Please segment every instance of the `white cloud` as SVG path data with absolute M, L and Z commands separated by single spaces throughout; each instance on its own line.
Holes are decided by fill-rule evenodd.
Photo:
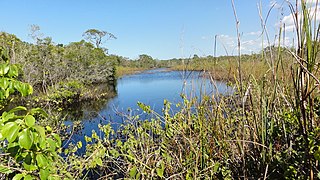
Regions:
M 261 51 L 262 47 L 266 47 L 267 45 L 267 43 L 266 42 L 262 43 L 261 35 L 261 31 L 258 31 L 254 32 L 244 33 L 242 37 L 241 38 L 241 44 L 240 49 L 242 54 L 250 54 L 254 52 L 258 52 Z M 235 55 L 237 52 L 237 37 L 228 35 L 219 35 L 218 37 L 218 41 L 225 49 L 229 55 Z
M 259 31 L 255 31 L 253 32 L 244 33 L 241 37 L 241 47 L 240 45 L 241 54 L 247 54 L 256 53 L 260 52 L 263 48 L 274 45 L 277 46 L 279 43 L 277 38 L 276 37 L 274 41 L 270 42 L 269 43 L 266 39 L 265 34 L 260 34 L 263 32 Z M 238 40 L 236 36 L 232 36 L 223 34 L 224 35 L 219 35 L 217 38 L 217 42 L 218 50 L 220 47 L 221 52 L 225 52 L 225 54 L 232 55 L 236 55 L 237 53 L 237 42 Z M 287 36 L 289 37 L 281 38 L 280 41 L 280 46 L 288 47 L 292 47 L 293 45 L 294 39 L 293 41 L 292 36 Z M 261 39 L 263 38 L 264 40 Z
M 236 38 L 228 35 L 218 35 L 217 39 L 221 41 L 220 42 L 224 44 L 226 47 L 230 47 L 232 48 L 236 46 Z
M 281 25 L 283 28 L 285 24 L 285 30 L 291 32 L 289 31 L 294 31 L 296 26 L 295 23 L 294 17 L 292 13 L 290 13 L 290 14 L 283 17 L 281 21 L 281 22 L 276 23 L 276 27 L 279 28 L 280 28 Z M 311 21 L 312 19 L 312 23 L 313 23 L 315 19 L 318 24 L 320 21 L 320 8 L 316 6 L 317 1 L 315 0 L 308 0 L 307 3 L 311 6 L 308 6 L 309 14 Z M 302 14 L 301 9 L 300 12 L 298 14 L 298 21 L 301 22 L 302 18 Z
M 252 31 L 254 32 L 244 33 L 244 36 L 257 36 L 261 35 L 262 32 L 260 31 Z

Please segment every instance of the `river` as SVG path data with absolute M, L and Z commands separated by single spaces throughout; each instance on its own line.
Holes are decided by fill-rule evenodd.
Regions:
M 111 122 L 114 129 L 118 128 L 120 124 L 125 123 L 126 119 L 123 115 L 140 115 L 141 118 L 150 118 L 150 116 L 144 114 L 142 110 L 137 106 L 137 102 L 141 102 L 151 107 L 157 113 L 161 114 L 163 105 L 165 99 L 174 104 L 178 103 L 182 101 L 181 94 L 185 94 L 188 98 L 196 96 L 200 99 L 203 94 L 209 95 L 216 94 L 227 94 L 233 91 L 231 87 L 229 87 L 223 82 L 216 81 L 212 82 L 208 79 L 203 77 L 203 73 L 196 71 L 193 72 L 189 71 L 168 71 L 165 69 L 153 69 L 136 74 L 128 75 L 118 79 L 116 87 L 117 95 L 113 98 L 106 101 L 99 102 L 99 105 L 92 103 L 87 104 L 85 108 L 83 108 L 83 114 L 80 120 L 84 127 L 79 131 L 73 134 L 72 140 L 75 142 L 79 140 L 83 141 L 84 135 L 91 136 L 92 130 L 98 131 L 98 124 L 106 124 Z M 66 124 L 72 124 L 74 121 L 67 121 Z M 98 106 L 98 108 L 90 107 L 92 106 Z

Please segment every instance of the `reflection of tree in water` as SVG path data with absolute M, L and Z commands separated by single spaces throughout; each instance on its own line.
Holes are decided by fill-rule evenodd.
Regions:
M 57 113 L 62 118 L 66 120 L 72 121 L 76 121 L 84 119 L 92 119 L 98 116 L 98 112 L 99 112 L 104 108 L 107 103 L 117 95 L 116 88 L 116 83 L 106 83 L 102 84 L 95 85 L 91 88 L 94 88 L 94 94 L 91 99 L 84 99 L 77 103 L 72 104 L 67 107 L 63 108 L 61 111 L 57 112 L 56 110 L 51 113 Z M 96 95 L 96 97 L 93 96 Z

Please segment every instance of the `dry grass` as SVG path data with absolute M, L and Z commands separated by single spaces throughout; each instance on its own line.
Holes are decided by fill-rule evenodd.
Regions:
M 147 68 L 130 67 L 119 66 L 117 66 L 116 69 L 116 77 L 120 77 L 126 75 L 134 74 L 142 71 L 147 70 Z

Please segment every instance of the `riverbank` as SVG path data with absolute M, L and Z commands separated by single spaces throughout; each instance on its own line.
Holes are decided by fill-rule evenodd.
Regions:
M 141 67 L 128 67 L 120 66 L 116 66 L 116 73 L 115 73 L 117 78 L 127 75 L 138 73 L 139 73 L 146 70 L 150 69 L 151 68 Z
M 239 58 L 232 56 L 227 56 L 225 57 L 220 57 L 213 59 L 204 58 L 200 58 L 196 60 L 191 60 L 185 64 L 181 64 L 168 68 L 171 70 L 178 70 L 201 71 L 206 71 L 210 75 L 212 79 L 219 81 L 231 82 L 234 83 L 240 79 L 239 74 L 239 67 L 238 62 Z M 287 81 L 292 80 L 283 75 L 290 73 L 290 66 L 296 62 L 292 58 L 288 58 L 288 56 L 283 56 L 286 58 L 282 58 L 281 61 L 273 62 L 264 57 L 263 60 L 261 55 L 247 55 L 240 58 L 241 64 L 241 76 L 242 80 L 248 81 L 253 77 L 256 79 L 264 79 L 262 78 L 270 79 L 274 76 L 273 72 L 275 72 L 278 77 L 282 77 L 283 80 Z M 290 52 L 283 52 L 283 55 L 288 53 Z
M 85 84 L 78 81 L 60 82 L 57 86 L 48 88 L 47 93 L 39 92 L 35 92 L 35 94 L 29 97 L 23 99 L 21 103 L 24 104 L 30 104 L 28 105 L 36 104 L 41 107 L 48 107 L 46 106 L 55 107 L 61 110 L 75 105 L 75 104 L 87 101 L 94 101 L 104 99 L 114 98 L 117 94 L 116 89 L 117 79 L 127 75 L 138 73 L 148 70 L 148 68 L 141 68 L 129 67 L 117 66 L 115 69 L 116 79 L 110 81 L 98 83 L 90 84 Z

